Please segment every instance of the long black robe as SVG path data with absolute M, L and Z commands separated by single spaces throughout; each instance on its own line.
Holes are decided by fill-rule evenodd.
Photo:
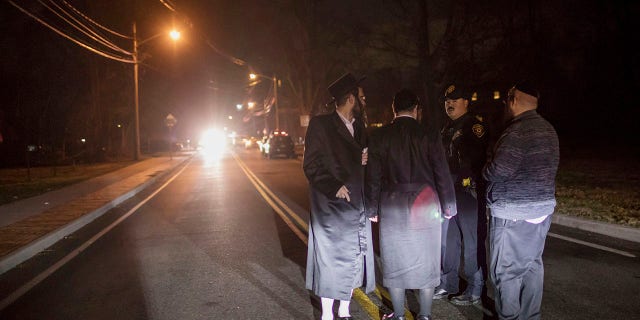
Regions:
M 306 287 L 321 297 L 343 300 L 350 300 L 351 290 L 362 283 L 362 275 L 366 273 L 366 291 L 370 292 L 375 288 L 373 256 L 371 241 L 371 225 L 365 214 L 363 187 L 364 179 L 364 167 L 361 163 L 362 151 L 366 146 L 367 139 L 363 124 L 359 120 L 354 123 L 355 136 L 352 136 L 336 111 L 330 114 L 316 116 L 311 119 L 306 136 L 303 169 L 309 183 L 311 208 L 306 275 Z M 344 184 L 350 192 L 350 202 L 336 197 L 337 190 Z
M 440 279 L 440 251 L 442 212 L 448 209 L 452 214 L 456 214 L 455 193 L 441 141 L 440 136 L 437 132 L 430 133 L 414 119 L 410 117 L 398 117 L 390 124 L 372 133 L 369 143 L 369 161 L 367 167 L 367 186 L 365 190 L 368 215 L 378 214 L 380 226 L 380 250 L 383 281 L 383 285 L 393 288 L 418 289 L 438 286 Z

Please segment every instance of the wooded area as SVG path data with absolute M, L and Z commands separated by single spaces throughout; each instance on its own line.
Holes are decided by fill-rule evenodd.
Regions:
M 441 96 L 445 87 L 453 81 L 472 87 L 479 95 L 472 107 L 500 122 L 501 99 L 493 99 L 493 91 L 504 93 L 512 82 L 525 78 L 536 81 L 542 94 L 540 112 L 553 123 L 564 143 L 591 145 L 615 140 L 624 143 L 638 142 L 631 123 L 637 116 L 633 96 L 638 86 L 638 55 L 628 47 L 638 27 L 638 4 L 630 2 L 578 1 L 434 1 L 420 0 L 387 1 L 291 0 L 269 1 L 183 1 L 176 11 L 167 10 L 159 1 L 108 1 L 72 1 L 77 8 L 95 20 L 127 35 L 135 20 L 143 38 L 159 32 L 169 21 L 184 28 L 185 42 L 171 45 L 158 40 L 148 45 L 141 68 L 140 91 L 141 140 L 148 149 L 156 139 L 164 139 L 168 134 L 162 120 L 169 112 L 179 118 L 174 132 L 178 139 L 194 138 L 204 122 L 218 123 L 241 102 L 263 99 L 270 84 L 248 87 L 247 73 L 253 71 L 268 75 L 276 74 L 281 81 L 277 97 L 282 129 L 303 137 L 305 128 L 300 126 L 300 115 L 328 112 L 326 86 L 346 71 L 365 76 L 368 122 L 385 123 L 391 120 L 391 96 L 403 86 L 419 92 L 428 123 L 439 129 L 444 118 Z M 74 160 L 90 162 L 132 156 L 133 78 L 132 65 L 102 58 L 63 38 L 5 2 L 1 5 L 3 94 L 0 109 L 0 166 L 23 165 L 29 156 L 33 164 L 49 164 Z M 27 1 L 24 6 L 46 21 L 56 21 L 53 15 L 35 1 Z M 273 113 L 257 118 L 258 123 L 273 122 Z M 119 40 L 123 48 L 131 48 L 130 40 Z M 238 130 L 246 130 L 248 123 L 236 122 Z

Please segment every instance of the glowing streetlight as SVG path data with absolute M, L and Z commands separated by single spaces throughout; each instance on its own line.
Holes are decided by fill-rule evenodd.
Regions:
M 181 36 L 181 33 L 179 31 L 175 30 L 171 30 L 169 34 L 171 39 L 175 40 L 179 40 Z
M 134 139 L 134 160 L 139 160 L 141 156 L 140 147 L 140 136 L 139 113 L 139 70 L 138 72 L 140 62 L 138 52 L 138 48 L 142 45 L 165 34 L 163 33 L 157 34 L 139 42 L 137 38 L 136 24 L 134 21 L 133 26 L 133 49 L 134 71 L 134 105 L 135 111 L 134 132 L 135 130 Z M 172 30 L 169 34 L 170 38 L 177 41 L 180 37 L 180 32 L 176 30 Z

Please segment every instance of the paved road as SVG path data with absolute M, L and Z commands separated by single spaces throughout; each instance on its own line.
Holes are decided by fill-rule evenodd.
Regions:
M 3 225 L 0 239 L 19 224 L 24 228 L 45 227 L 40 217 L 64 207 L 82 209 L 86 214 L 67 221 L 87 220 L 87 226 L 70 235 L 67 225 L 48 232 L 63 240 L 43 251 L 32 249 L 30 244 L 11 244 L 20 248 L 0 258 L 0 266 L 7 268 L 0 276 L 1 315 L 37 319 L 46 314 L 48 319 L 105 318 L 117 310 L 117 318 L 146 319 L 171 319 L 176 316 L 193 319 L 219 314 L 266 319 L 273 312 L 277 318 L 310 319 L 319 318 L 317 301 L 304 290 L 303 274 L 308 198 L 300 160 L 265 160 L 252 150 L 239 150 L 235 159 L 230 155 L 220 162 L 206 162 L 198 157 L 150 158 L 125 174 L 121 172 L 96 183 L 57 192 L 55 208 L 45 207 L 37 213 L 31 209 L 29 217 Z M 545 257 L 547 269 L 544 310 L 545 319 L 565 319 L 567 314 L 586 319 L 615 319 L 617 315 L 640 314 L 632 301 L 638 301 L 638 257 L 624 257 L 623 253 L 639 254 L 638 243 L 604 236 L 554 224 Z M 488 315 L 478 308 L 461 308 L 439 300 L 433 305 L 436 319 L 484 319 Z M 353 312 L 361 319 L 374 318 L 384 309 L 385 293 L 382 287 L 378 294 L 356 297 Z M 90 240 L 127 214 L 132 215 L 99 239 Z M 187 169 L 155 196 L 150 196 L 182 168 Z M 51 266 L 64 260 L 85 244 L 85 249 L 71 258 L 58 269 L 52 270 Z M 6 257 L 24 256 L 22 261 L 10 268 Z M 600 302 L 602 294 L 618 298 L 602 307 Z M 117 207 L 111 202 L 87 200 L 105 198 L 120 199 Z M 603 248 L 588 247 L 571 239 L 598 244 Z M 236 311 L 226 308 L 234 302 L 241 307 Z M 23 206 L 42 207 L 33 200 Z M 600 230 L 617 230 L 605 224 Z M 211 292 L 221 292 L 222 297 L 213 297 Z M 28 254 L 42 252 L 29 260 Z M 6 207 L 1 206 L 0 219 Z M 0 241 L 0 249 L 8 243 Z M 410 300 L 410 307 L 414 308 L 415 301 Z M 262 283 L 263 276 L 270 280 Z
M 571 222 L 568 227 L 558 223 L 553 223 L 548 237 L 544 256 L 545 268 L 545 288 L 543 298 L 543 311 L 544 319 L 622 319 L 634 314 L 640 318 L 640 306 L 635 302 L 640 300 L 640 243 L 616 238 L 625 235 L 619 231 L 627 229 L 614 226 L 589 222 L 599 234 L 575 228 L 572 226 L 582 226 L 581 219 L 572 219 L 568 217 L 561 217 L 560 222 Z M 242 159 L 258 178 L 273 189 L 282 191 L 288 203 L 298 204 L 303 208 L 308 208 L 308 198 L 299 161 L 285 160 L 272 161 L 256 159 L 254 155 L 249 152 L 240 154 Z M 492 314 L 492 293 L 489 291 L 490 298 L 484 300 L 484 306 L 458 307 L 448 304 L 453 309 L 447 309 L 444 314 L 436 313 L 436 320 L 451 314 L 461 315 L 466 319 L 490 319 Z M 433 311 L 439 311 L 442 301 L 438 301 L 437 308 Z M 603 304 L 603 297 L 616 297 L 608 300 Z

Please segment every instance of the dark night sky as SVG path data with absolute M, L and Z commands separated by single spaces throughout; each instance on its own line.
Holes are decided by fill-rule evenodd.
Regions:
M 141 52 L 150 55 L 141 69 L 140 82 L 142 129 L 163 134 L 162 120 L 169 111 L 178 118 L 180 138 L 195 136 L 200 130 L 234 112 L 236 104 L 263 98 L 270 83 L 265 81 L 247 93 L 247 75 L 251 69 L 270 75 L 274 72 L 286 73 L 288 62 L 283 50 L 296 47 L 297 30 L 289 29 L 290 1 L 235 0 L 231 1 L 179 0 L 167 1 L 178 9 L 177 13 L 168 9 L 159 1 L 146 0 L 128 1 L 108 1 L 68 0 L 71 4 L 100 23 L 126 35 L 131 35 L 131 21 L 137 21 L 139 38 L 146 38 L 176 24 L 183 32 L 183 39 L 174 44 L 157 39 L 148 43 Z M 537 28 L 551 30 L 533 46 L 548 46 L 539 51 L 555 53 L 546 58 L 562 70 L 539 68 L 546 78 L 542 92 L 551 97 L 541 112 L 545 112 L 565 140 L 577 144 L 637 144 L 637 103 L 639 58 L 629 47 L 637 29 L 638 5 L 622 2 L 616 5 L 592 1 L 543 1 L 540 5 L 554 6 L 547 20 L 538 20 Z M 9 139 L 34 141 L 47 128 L 61 123 L 88 131 L 95 127 L 110 128 L 106 122 L 129 121 L 132 107 L 132 65 L 100 57 L 81 48 L 41 25 L 5 1 L 0 6 L 3 87 L 0 110 L 0 130 L 7 145 Z M 389 107 L 391 98 L 399 84 L 410 87 L 415 76 L 404 76 L 402 72 L 416 73 L 415 63 L 403 61 L 401 55 L 356 53 L 316 48 L 344 64 L 321 80 L 325 89 L 329 78 L 347 70 L 370 75 L 367 85 L 371 88 L 369 105 L 374 115 Z M 377 25 L 400 23 L 413 18 L 408 16 L 398 19 L 377 5 L 378 1 L 349 1 L 328 0 L 317 2 L 318 21 L 324 26 L 342 26 L 329 32 L 344 31 L 357 49 L 373 43 Z M 444 27 L 453 7 L 449 1 L 429 1 L 435 31 Z M 29 10 L 51 21 L 56 21 L 37 1 L 15 1 Z M 500 69 L 489 82 L 505 84 L 515 80 L 508 67 Z M 463 16 L 467 28 L 481 18 L 486 9 L 462 1 L 480 18 Z M 114 108 L 107 118 L 93 119 L 92 108 L 105 108 Z M 459 78 L 490 74 L 490 65 L 486 70 L 478 67 L 473 76 L 461 72 Z M 100 104 L 91 106 L 96 86 L 100 87 Z M 118 45 L 131 50 L 131 42 L 118 40 Z M 505 7 L 510 1 L 492 1 L 496 6 Z M 233 64 L 232 58 L 242 59 L 246 65 Z M 86 128 L 76 124 L 99 122 Z M 391 56 L 400 63 L 383 62 Z M 206 44 L 208 39 L 219 51 Z M 75 31 L 66 28 L 66 32 L 78 35 Z M 473 34 L 482 34 L 484 30 L 475 30 Z M 397 39 L 404 39 L 402 34 L 397 34 Z M 559 42 L 563 48 L 554 48 Z

